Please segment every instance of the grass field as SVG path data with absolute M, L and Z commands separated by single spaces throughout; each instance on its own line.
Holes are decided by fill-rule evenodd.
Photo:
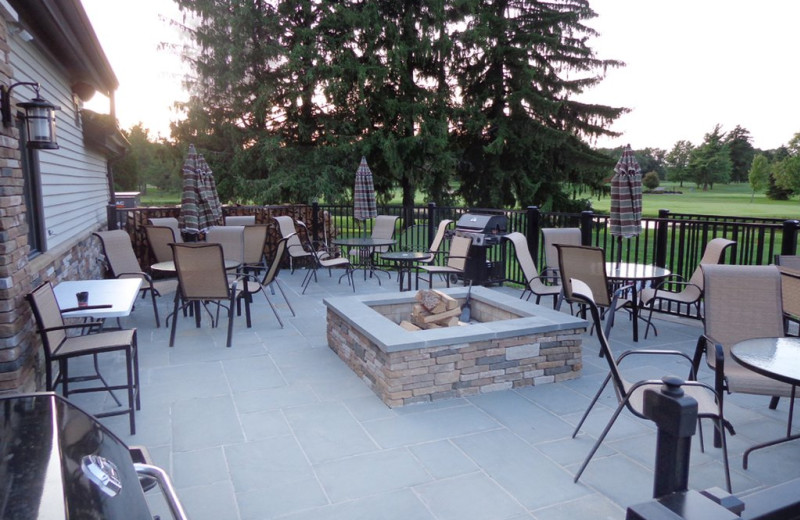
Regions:
M 660 209 L 667 209 L 673 213 L 687 213 L 694 214 L 793 219 L 800 219 L 800 198 L 794 197 L 788 201 L 771 201 L 762 193 L 756 194 L 751 202 L 752 193 L 748 184 L 715 185 L 714 189 L 704 192 L 687 183 L 681 188 L 670 183 L 665 183 L 661 185 L 667 190 L 681 191 L 681 194 L 662 194 L 658 195 L 644 194 L 643 199 L 643 215 L 656 218 Z M 151 187 L 140 199 L 143 206 L 174 205 L 180 204 L 180 192 L 165 193 Z M 598 199 L 592 199 L 592 207 L 597 211 L 608 213 L 610 206 L 610 198 L 605 197 Z M 399 194 L 395 203 L 400 204 Z
M 723 185 L 715 185 L 713 190 L 704 192 L 693 185 L 685 183 L 683 188 L 666 182 L 661 186 L 668 190 L 682 191 L 682 194 L 643 194 L 643 216 L 657 217 L 659 209 L 666 209 L 673 213 L 681 213 L 713 215 L 793 219 L 800 219 L 800 201 L 797 196 L 787 201 L 774 201 L 769 199 L 762 193 L 756 194 L 751 203 L 752 190 L 747 183 Z M 610 198 L 606 197 L 592 200 L 593 209 L 607 213 L 610 207 Z

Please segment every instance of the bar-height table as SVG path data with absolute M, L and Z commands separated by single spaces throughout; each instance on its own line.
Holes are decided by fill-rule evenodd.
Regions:
M 131 312 L 141 287 L 142 278 L 114 278 L 116 279 L 62 281 L 54 287 L 54 293 L 60 309 L 71 309 L 63 314 L 65 318 L 92 318 L 103 320 L 110 318 L 119 318 L 128 316 Z M 89 292 L 87 309 L 78 309 L 77 292 Z
M 639 309 L 638 284 L 644 282 L 650 282 L 663 279 L 671 274 L 671 270 L 647 264 L 607 262 L 606 267 L 607 278 L 612 282 L 619 282 L 625 284 L 631 284 L 632 288 L 632 299 L 631 297 L 633 320 L 633 341 L 638 341 L 638 329 Z
M 731 356 L 742 365 L 759 374 L 791 385 L 791 392 L 786 436 L 775 440 L 758 444 L 747 449 L 743 456 L 743 467 L 747 470 L 749 454 L 753 451 L 800 438 L 800 434 L 792 434 L 793 411 L 797 385 L 800 385 L 800 338 L 794 337 L 782 337 L 778 338 L 758 338 L 739 342 L 731 347 Z

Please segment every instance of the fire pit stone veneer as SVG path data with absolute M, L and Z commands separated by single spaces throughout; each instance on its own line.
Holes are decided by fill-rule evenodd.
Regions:
M 360 295 L 326 298 L 324 302 L 327 308 L 327 335 L 329 347 L 391 407 L 561 381 L 579 377 L 582 366 L 581 337 L 588 323 L 579 318 L 519 299 L 500 291 L 473 286 L 471 299 L 472 323 L 467 325 L 409 332 L 398 325 L 401 320 L 407 319 L 415 301 L 413 292 Z M 468 290 L 460 287 L 442 290 L 463 304 Z

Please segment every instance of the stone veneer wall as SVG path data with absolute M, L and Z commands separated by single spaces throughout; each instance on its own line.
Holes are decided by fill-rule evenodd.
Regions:
M 395 407 L 421 402 L 472 395 L 485 392 L 564 381 L 578 377 L 582 368 L 581 335 L 584 329 L 572 329 L 487 341 L 481 341 L 450 346 L 422 348 L 386 353 L 367 337 L 329 309 L 327 314 L 328 326 L 328 344 L 350 368 L 370 386 L 388 406 Z

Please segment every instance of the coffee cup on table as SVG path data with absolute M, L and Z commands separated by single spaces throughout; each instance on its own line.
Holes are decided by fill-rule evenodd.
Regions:
M 87 291 L 77 292 L 76 295 L 77 299 L 78 307 L 87 307 L 88 305 L 88 298 L 89 294 Z

